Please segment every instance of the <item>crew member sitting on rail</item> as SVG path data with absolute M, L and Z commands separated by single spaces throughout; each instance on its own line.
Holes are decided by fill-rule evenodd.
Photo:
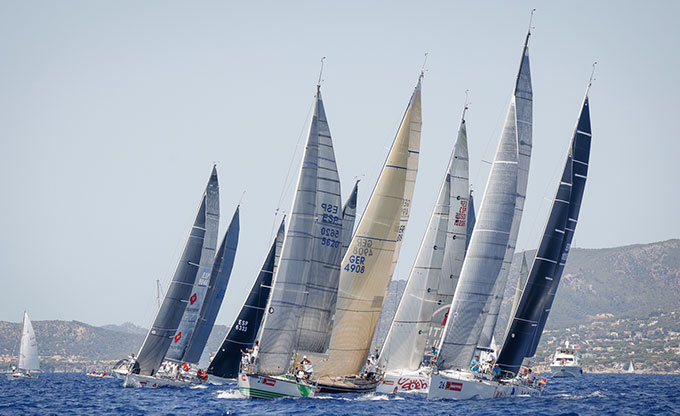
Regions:
M 471 362 L 469 369 L 474 372 L 479 372 L 481 369 L 481 364 L 479 360 L 479 356 L 477 354 L 474 359 Z

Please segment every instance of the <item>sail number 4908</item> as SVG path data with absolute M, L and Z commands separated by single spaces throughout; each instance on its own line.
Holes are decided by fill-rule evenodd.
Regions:
M 364 263 L 366 258 L 364 256 L 360 256 L 350 255 L 349 258 L 349 263 L 343 269 L 350 272 L 360 273 L 364 273 L 365 269 Z

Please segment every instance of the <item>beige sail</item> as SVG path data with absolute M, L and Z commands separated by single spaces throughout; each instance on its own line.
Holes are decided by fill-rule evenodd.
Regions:
M 410 101 L 395 139 L 372 195 L 342 262 L 335 321 L 327 360 L 317 361 L 314 373 L 319 376 L 347 376 L 359 373 L 365 363 L 383 305 L 388 284 L 392 277 L 410 211 L 418 164 L 421 127 L 421 76 Z

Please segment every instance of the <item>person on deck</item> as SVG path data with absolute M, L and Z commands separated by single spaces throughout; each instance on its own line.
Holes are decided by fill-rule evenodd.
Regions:
M 312 378 L 313 370 L 313 366 L 310 360 L 305 356 L 302 363 L 304 372 L 306 377 L 308 380 Z
M 424 361 L 428 359 L 429 356 L 429 366 L 433 366 L 435 362 L 438 355 L 438 350 L 434 344 L 431 348 L 431 350 L 426 353 L 425 354 L 425 359 Z
M 481 364 L 479 360 L 479 356 L 477 355 L 471 362 L 469 369 L 474 372 L 479 372 L 481 369 Z
M 493 363 L 492 364 L 492 368 L 491 372 L 493 377 L 496 379 L 500 379 L 501 377 L 501 371 L 500 367 L 497 364 Z
M 375 374 L 375 365 L 369 360 L 367 360 L 366 367 L 366 379 L 370 381 L 374 380 Z
M 531 385 L 533 385 L 536 379 L 536 374 L 532 372 L 532 369 L 528 369 L 527 371 L 526 382 Z

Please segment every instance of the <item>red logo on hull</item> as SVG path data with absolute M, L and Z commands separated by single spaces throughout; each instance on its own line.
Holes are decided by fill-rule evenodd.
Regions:
M 446 390 L 457 391 L 461 391 L 462 389 L 463 384 L 462 383 L 454 382 L 447 381 L 446 384 L 445 388 Z
M 276 384 L 276 380 L 271 378 L 261 378 L 260 383 L 264 385 L 270 386 L 274 386 Z

